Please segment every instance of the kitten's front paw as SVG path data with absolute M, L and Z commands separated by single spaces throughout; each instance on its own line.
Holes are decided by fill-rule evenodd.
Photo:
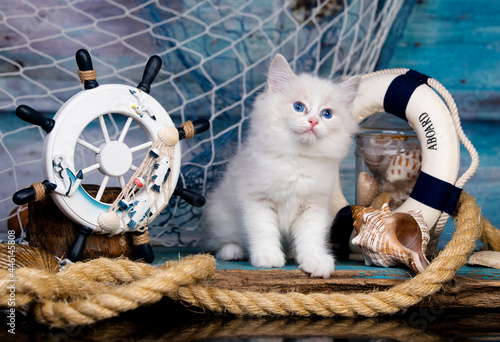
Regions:
M 312 277 L 316 277 L 329 278 L 332 273 L 333 273 L 335 269 L 334 260 L 333 256 L 326 254 L 324 255 L 308 256 L 302 259 L 298 267 L 305 272 L 310 274 Z
M 243 260 L 244 258 L 244 251 L 240 245 L 233 243 L 232 243 L 224 245 L 216 254 L 216 259 L 227 260 Z
M 268 268 L 277 267 L 283 267 L 286 261 L 284 254 L 281 250 L 277 251 L 268 251 L 255 253 L 251 253 L 251 258 L 250 260 L 253 267 L 264 267 Z

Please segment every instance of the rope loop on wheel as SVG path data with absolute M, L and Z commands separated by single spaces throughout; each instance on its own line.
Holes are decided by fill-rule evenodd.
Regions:
M 42 183 L 40 182 L 36 182 L 38 183 L 34 183 L 31 185 L 34 190 L 35 194 L 35 198 L 34 201 L 39 201 L 45 198 L 46 194 L 46 190 Z
M 149 236 L 148 228 L 143 226 L 144 230 L 142 233 L 138 234 L 133 234 L 133 244 L 137 246 L 147 244 L 151 242 L 151 240 Z
M 186 137 L 185 135 L 185 139 L 190 139 L 194 137 L 195 133 L 195 129 L 192 120 L 191 122 L 190 120 L 185 122 L 180 125 L 184 130 Z
M 78 70 L 79 80 L 80 78 L 80 83 L 85 83 L 85 81 L 93 81 L 97 79 L 96 72 L 96 70 Z

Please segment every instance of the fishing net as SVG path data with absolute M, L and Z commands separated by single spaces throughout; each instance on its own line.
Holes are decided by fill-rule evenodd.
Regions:
M 0 5 L 0 30 L 2 34 L 0 46 L 0 174 L 3 181 L 0 190 L 0 229 L 5 239 L 9 214 L 14 207 L 11 197 L 15 191 L 43 179 L 41 160 L 44 132 L 41 128 L 25 123 L 13 114 L 17 105 L 26 104 L 50 117 L 72 96 L 83 89 L 78 79 L 74 54 L 80 47 L 90 51 L 99 83 L 137 85 L 148 57 L 155 54 L 162 58 L 163 66 L 152 87 L 151 93 L 169 113 L 176 125 L 188 120 L 206 118 L 211 121 L 210 131 L 182 143 L 182 166 L 179 180 L 186 188 L 206 194 L 220 177 L 231 154 L 242 143 L 254 96 L 265 87 L 265 75 L 271 59 L 278 52 L 284 55 L 297 71 L 312 71 L 329 78 L 364 73 L 374 70 L 387 35 L 402 5 L 402 0 L 371 1 L 365 0 L 273 0 L 230 1 L 216 0 L 149 1 L 141 0 L 106 1 L 38 0 L 4 0 Z M 150 236 L 157 242 L 167 246 L 196 244 L 201 209 L 193 207 L 176 198 L 172 198 L 169 205 L 150 226 Z M 98 123 L 91 123 L 80 135 L 97 146 L 103 139 Z M 115 138 L 120 134 L 121 118 L 110 113 L 105 120 L 110 136 Z M 140 141 L 145 135 L 136 124 L 129 131 L 128 138 Z M 91 163 L 84 149 L 75 152 L 80 158 L 80 169 Z

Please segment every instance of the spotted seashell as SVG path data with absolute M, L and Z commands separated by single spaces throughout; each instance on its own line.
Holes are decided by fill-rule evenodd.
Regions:
M 379 186 L 377 182 L 374 177 L 367 172 L 361 172 L 358 176 L 356 188 L 357 194 L 356 196 L 357 204 L 361 206 L 368 206 L 375 198 L 379 192 Z
M 391 156 L 390 162 L 386 170 L 385 177 L 388 182 L 391 183 L 416 179 L 421 168 L 422 160 L 421 151 L 411 150 L 413 151 L 407 151 L 403 154 Z
M 120 226 L 120 219 L 116 212 L 111 210 L 112 211 L 107 211 L 100 214 L 98 218 L 98 227 L 103 231 L 111 233 L 117 231 Z
M 425 253 L 429 239 L 428 228 L 420 211 L 410 211 L 406 213 L 392 213 L 388 206 L 384 205 L 381 209 L 377 210 L 370 207 L 366 208 L 353 208 L 354 229 L 357 235 L 352 241 L 352 244 L 360 247 L 367 265 L 375 265 L 388 267 L 400 264 L 404 264 L 411 268 L 416 273 L 420 273 L 427 267 L 429 263 L 425 256 Z

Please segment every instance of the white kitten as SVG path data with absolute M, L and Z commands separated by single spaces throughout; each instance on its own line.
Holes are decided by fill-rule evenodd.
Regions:
M 217 188 L 208 198 L 204 213 L 204 224 L 208 234 L 207 246 L 218 251 L 215 257 L 226 260 L 239 260 L 249 256 L 253 267 L 281 267 L 285 265 L 286 255 L 294 257 L 302 270 L 316 277 L 329 277 L 334 270 L 334 259 L 328 247 L 329 230 L 334 218 L 330 206 L 340 162 L 348 152 L 353 134 L 359 126 L 351 116 L 351 108 L 360 80 L 356 77 L 339 84 L 310 74 L 295 75 L 282 55 L 277 55 L 270 66 L 266 90 L 256 98 L 251 116 L 248 137 L 230 163 L 222 181 Z

